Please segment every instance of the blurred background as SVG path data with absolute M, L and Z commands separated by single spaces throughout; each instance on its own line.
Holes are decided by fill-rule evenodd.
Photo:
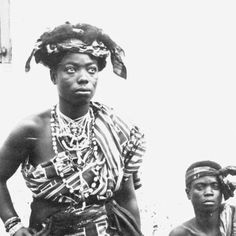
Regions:
M 31 61 L 31 72 L 24 73 L 25 63 L 38 37 L 47 29 L 68 21 L 72 23 L 83 22 L 92 24 L 104 29 L 126 52 L 125 60 L 128 70 L 128 80 L 122 80 L 113 73 L 109 62 L 105 70 L 101 72 L 96 95 L 94 99 L 113 107 L 121 114 L 142 128 L 146 135 L 148 147 L 142 168 L 143 187 L 137 193 L 142 219 L 142 226 L 145 236 L 160 235 L 167 235 L 172 228 L 193 216 L 192 206 L 185 195 L 184 176 L 186 168 L 192 163 L 199 160 L 214 160 L 224 166 L 236 163 L 236 13 L 236 1 L 225 1 L 153 0 L 98 0 L 83 1 L 77 0 L 20 0 L 10 0 L 10 25 L 12 45 L 12 60 L 10 64 L 0 64 L 0 142 L 2 143 L 15 124 L 25 116 L 49 108 L 57 102 L 57 92 L 50 80 L 48 69 Z M 32 194 L 27 190 L 19 170 L 9 182 L 12 198 L 18 212 L 24 223 L 28 225 L 29 209 Z M 6 235 L 3 224 L 0 224 L 0 235 Z

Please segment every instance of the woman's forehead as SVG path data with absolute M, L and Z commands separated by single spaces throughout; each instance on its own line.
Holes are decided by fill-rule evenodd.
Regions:
M 95 64 L 97 63 L 96 59 L 91 58 L 88 54 L 78 53 L 67 53 L 63 58 L 60 63 L 60 65 L 71 63 L 76 64 Z

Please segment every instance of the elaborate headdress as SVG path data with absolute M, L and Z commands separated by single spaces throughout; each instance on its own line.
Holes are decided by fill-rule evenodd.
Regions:
M 100 29 L 94 26 L 87 24 L 79 24 L 73 25 L 67 21 L 66 23 L 57 27 L 50 31 L 45 32 L 37 41 L 35 46 L 31 54 L 26 63 L 25 68 L 26 72 L 30 70 L 30 61 L 34 55 L 36 63 L 41 63 L 46 66 L 50 68 L 55 64 L 55 60 L 60 54 L 68 52 L 75 52 L 86 53 L 91 55 L 99 59 L 106 59 L 110 53 L 111 62 L 113 67 L 113 72 L 119 76 L 123 78 L 127 78 L 127 73 L 126 68 L 122 60 L 124 53 L 123 49 L 116 44 L 111 38 Z
M 219 171 L 222 167 L 217 163 L 212 161 L 206 160 L 208 161 L 201 161 L 193 163 L 187 170 L 185 176 L 185 183 L 187 188 L 189 188 L 192 182 L 195 180 L 205 176 L 216 176 L 220 184 L 221 190 L 225 200 L 229 198 L 234 196 L 234 192 L 235 188 L 233 184 L 227 180 L 221 175 Z

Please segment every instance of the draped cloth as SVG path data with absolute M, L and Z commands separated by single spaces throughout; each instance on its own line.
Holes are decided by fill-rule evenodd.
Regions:
M 27 185 L 33 193 L 34 200 L 31 206 L 32 212 L 30 222 L 31 227 L 36 228 L 48 218 L 61 211 L 70 212 L 73 207 L 80 212 L 80 217 L 84 218 L 83 213 L 92 206 L 98 204 L 101 208 L 106 201 L 113 197 L 115 192 L 119 190 L 123 182 L 128 181 L 132 175 L 135 189 L 141 187 L 139 175 L 139 171 L 145 149 L 145 142 L 143 133 L 135 126 L 129 125 L 118 116 L 114 114 L 113 110 L 99 103 L 92 102 L 91 105 L 96 117 L 94 128 L 95 137 L 98 144 L 98 158 L 95 169 L 94 159 L 92 152 L 85 154 L 91 156 L 85 166 L 77 168 L 78 164 L 74 163 L 65 151 L 60 152 L 54 157 L 49 160 L 34 167 L 27 161 L 22 165 L 22 173 Z M 100 222 L 104 227 L 99 230 L 97 235 L 114 235 L 108 233 L 107 228 L 108 220 L 105 211 Z M 83 191 L 85 198 L 82 197 L 81 186 L 83 187 Z M 90 235 L 85 233 L 83 236 Z M 88 211 L 88 215 L 92 212 Z
M 82 211 L 79 209 L 73 209 L 69 208 L 65 209 L 62 209 L 51 215 L 43 221 L 43 226 L 38 232 L 37 236 L 79 236 L 112 236 L 118 235 L 112 230 L 108 229 L 106 210 L 104 205 L 102 206 L 96 204 L 91 206 L 87 207 Z
M 119 205 L 115 200 L 111 199 L 103 205 L 99 205 L 95 204 L 87 207 L 82 211 L 79 209 L 71 208 L 61 209 L 50 216 L 43 221 L 43 226 L 37 232 L 37 236 L 103 236 L 143 236 L 135 219 L 131 213 L 127 210 Z M 32 230 L 36 230 L 35 226 Z
M 223 207 L 223 209 L 220 215 L 220 231 L 222 236 L 236 236 L 236 207 L 228 204 L 224 204 Z

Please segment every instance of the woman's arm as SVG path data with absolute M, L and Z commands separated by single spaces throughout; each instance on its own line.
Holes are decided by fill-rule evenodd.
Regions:
M 7 219 L 13 216 L 17 215 L 13 207 L 9 192 L 7 186 L 7 180 L 15 173 L 21 162 L 21 159 L 23 155 L 25 148 L 22 144 L 22 139 L 19 134 L 11 134 L 3 145 L 0 150 L 0 206 L 1 204 L 0 215 L 1 219 L 5 222 Z
M 29 131 L 28 126 L 22 124 L 18 126 L 14 130 L 7 138 L 0 149 L 0 204 L 1 208 L 0 209 L 0 217 L 4 223 L 12 217 L 18 216 L 14 208 L 7 186 L 7 182 L 10 177 L 15 173 L 21 163 L 28 157 L 29 153 L 29 144 L 27 140 L 28 131 Z M 23 229 L 19 230 L 15 235 L 31 235 L 27 229 L 21 228 Z
M 136 197 L 135 191 L 133 183 L 133 179 L 132 176 L 125 182 L 123 182 L 123 183 L 120 190 L 115 194 L 115 197 L 114 197 L 118 204 L 129 211 L 134 217 L 136 220 L 137 225 L 138 223 L 139 228 L 141 228 L 141 223 L 139 210 Z

